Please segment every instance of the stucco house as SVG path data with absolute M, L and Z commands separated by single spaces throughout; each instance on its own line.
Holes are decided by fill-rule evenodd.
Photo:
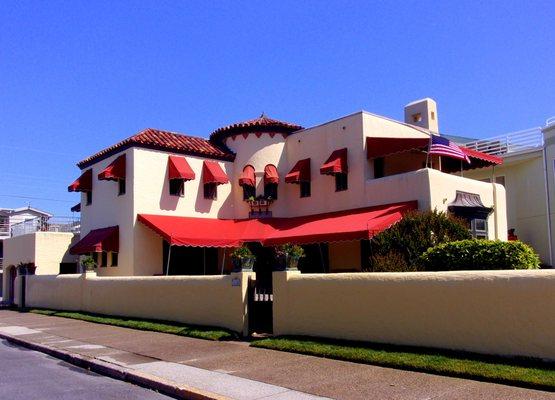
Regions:
M 287 242 L 302 244 L 307 254 L 299 268 L 304 272 L 326 272 L 359 271 L 368 260 L 368 238 L 401 219 L 406 211 L 413 209 L 462 211 L 473 227 L 476 235 L 505 240 L 507 236 L 505 193 L 502 185 L 482 182 L 454 175 L 450 172 L 502 163 L 500 158 L 463 148 L 471 163 L 437 156 L 428 156 L 426 150 L 431 135 L 438 135 L 437 112 L 434 100 L 426 99 L 407 105 L 405 121 L 401 122 L 362 111 L 309 128 L 273 119 L 265 116 L 216 129 L 208 139 L 155 129 L 146 129 L 79 162 L 81 174 L 67 189 L 81 193 L 81 240 L 70 249 L 73 254 L 93 254 L 96 259 L 98 275 L 220 274 L 231 269 L 230 251 L 247 242 L 257 256 L 258 270 L 271 269 L 271 246 Z M 467 211 L 478 210 L 482 212 L 475 215 Z

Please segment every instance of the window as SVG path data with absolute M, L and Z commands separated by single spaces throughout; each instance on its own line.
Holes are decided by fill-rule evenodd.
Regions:
M 278 199 L 278 185 L 275 183 L 269 183 L 264 185 L 264 197 L 266 198 L 270 198 L 274 200 Z
M 92 204 L 92 191 L 88 191 L 84 193 L 86 193 L 86 204 L 87 206 L 91 204 Z
M 182 179 L 170 179 L 169 182 L 169 194 L 173 196 L 178 196 L 183 197 L 184 195 L 184 180 Z
M 487 239 L 488 235 L 487 224 L 487 220 L 483 219 L 479 219 L 477 218 L 478 219 L 473 219 L 469 222 L 471 222 L 471 229 L 470 229 L 473 237 L 475 238 L 482 239 Z
M 412 115 L 412 120 L 414 123 L 419 122 L 423 121 L 422 120 L 422 116 L 421 113 L 416 113 Z
M 340 191 L 344 191 L 348 189 L 348 174 L 344 173 L 336 173 L 335 176 L 336 192 Z
M 374 178 L 380 178 L 384 177 L 384 157 L 374 158 Z
M 214 183 L 208 183 L 204 184 L 204 198 L 207 199 L 216 200 L 217 198 L 217 185 Z
M 435 112 L 433 111 L 431 111 L 431 120 L 435 120 Z
M 311 183 L 306 181 L 302 181 L 304 182 L 300 182 L 300 197 L 302 198 L 311 196 Z
M 108 263 L 107 258 L 108 260 L 108 253 L 106 252 L 101 252 L 101 267 L 106 267 Z
M 118 195 L 124 195 L 126 191 L 126 183 L 125 179 L 118 179 Z
M 118 266 L 118 253 L 116 252 L 111 252 L 111 266 L 114 267 Z
M 243 200 L 247 200 L 251 197 L 256 197 L 256 191 L 254 186 L 247 185 L 243 185 L 242 187 L 243 191 Z

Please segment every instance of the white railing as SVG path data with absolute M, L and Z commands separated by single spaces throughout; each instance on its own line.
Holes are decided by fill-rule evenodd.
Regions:
M 552 125 L 555 124 L 555 115 L 554 117 L 548 118 L 546 121 L 546 122 L 545 126 L 547 127 Z
M 11 225 L 10 229 L 10 233 L 12 237 L 18 236 L 35 232 L 65 232 L 80 233 L 80 221 L 78 218 L 68 217 L 52 217 L 47 219 L 39 218 L 28 219 L 28 220 Z
M 10 224 L 7 222 L 0 222 L 0 237 L 9 237 L 10 235 Z
M 543 147 L 543 135 L 540 127 L 538 127 L 494 137 L 481 139 L 463 144 L 464 146 L 484 153 L 495 155 L 501 155 L 529 150 Z

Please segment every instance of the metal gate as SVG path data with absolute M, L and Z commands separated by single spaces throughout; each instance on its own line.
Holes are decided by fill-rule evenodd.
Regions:
M 257 333 L 258 334 L 271 334 L 273 331 L 273 296 L 271 280 L 265 282 L 252 277 L 250 277 L 248 287 L 248 312 L 249 334 Z

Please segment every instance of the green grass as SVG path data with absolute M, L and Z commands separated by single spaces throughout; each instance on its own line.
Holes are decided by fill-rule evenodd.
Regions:
M 517 358 L 506 358 L 469 353 L 420 348 L 328 340 L 306 337 L 278 337 L 252 341 L 251 346 L 282 351 L 298 353 L 328 358 L 430 373 L 514 385 L 551 391 L 555 391 L 555 363 L 543 362 L 537 359 Z
M 109 316 L 82 312 L 62 311 L 43 309 L 30 309 L 26 311 L 38 314 L 75 319 L 90 322 L 141 330 L 159 332 L 202 339 L 217 341 L 230 340 L 234 340 L 238 338 L 237 334 L 231 331 L 219 328 L 181 324 L 181 323 L 162 321 L 149 320 L 116 316 Z

